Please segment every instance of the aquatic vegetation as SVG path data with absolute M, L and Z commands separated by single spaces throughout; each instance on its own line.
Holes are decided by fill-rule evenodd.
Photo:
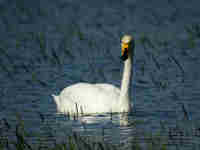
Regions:
M 188 36 L 188 40 L 189 48 L 192 48 L 190 49 L 196 48 L 196 40 L 200 38 L 200 24 L 193 24 L 185 26 L 185 30 Z
M 134 130 L 134 132 L 131 136 L 131 141 L 128 143 L 124 142 L 116 144 L 112 144 L 107 142 L 105 137 L 106 127 L 102 129 L 102 138 L 98 138 L 93 136 L 82 135 L 77 132 L 73 131 L 69 133 L 65 133 L 65 136 L 59 139 L 58 134 L 57 136 L 55 131 L 48 123 L 44 115 L 40 113 L 39 114 L 41 121 L 45 126 L 44 127 L 47 133 L 44 135 L 38 132 L 38 133 L 34 132 L 30 132 L 26 125 L 25 121 L 23 120 L 21 115 L 17 112 L 16 117 L 17 121 L 16 124 L 12 124 L 12 122 L 4 118 L 0 121 L 0 149 L 4 150 L 5 149 L 30 150 L 42 149 L 57 150 L 63 150 L 67 149 L 72 150 L 117 150 L 123 150 L 127 149 L 127 144 L 129 145 L 128 149 L 145 150 L 166 150 L 174 148 L 180 148 L 183 146 L 192 145 L 192 141 L 188 140 L 189 135 L 197 136 L 196 132 L 191 133 L 191 129 L 187 131 L 185 131 L 182 125 L 183 122 L 177 121 L 176 127 L 171 127 L 167 126 L 165 121 L 160 121 L 160 128 L 156 132 L 152 133 L 152 131 L 147 132 L 143 132 L 143 130 Z M 135 120 L 134 123 L 129 125 L 129 128 L 136 128 L 145 123 L 140 121 Z M 7 136 L 9 132 L 14 132 L 12 138 L 9 136 Z M 84 124 L 85 128 L 87 128 L 87 124 Z M 112 121 L 112 113 L 110 118 Z
M 37 41 L 39 42 L 40 52 L 44 60 L 47 60 L 48 58 L 47 52 L 46 51 L 46 47 L 45 36 L 43 32 L 39 32 L 37 36 Z

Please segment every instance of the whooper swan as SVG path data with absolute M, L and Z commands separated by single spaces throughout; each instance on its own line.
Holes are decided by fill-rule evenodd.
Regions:
M 63 90 L 60 95 L 56 96 L 57 95 L 52 95 L 54 99 L 57 106 L 57 111 L 63 113 L 82 113 L 82 112 L 87 114 L 90 113 L 95 113 L 118 112 L 129 112 L 131 109 L 130 89 L 132 77 L 132 58 L 134 50 L 134 41 L 131 35 L 125 35 L 122 37 L 121 44 L 121 58 L 124 62 L 124 66 L 123 75 L 121 83 L 121 89 L 118 88 L 113 85 L 109 84 L 95 84 L 83 83 L 79 83 L 69 86 L 64 89 Z

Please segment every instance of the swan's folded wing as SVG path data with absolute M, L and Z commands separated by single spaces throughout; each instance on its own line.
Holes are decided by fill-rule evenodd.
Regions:
M 84 83 L 80 83 L 68 87 L 63 90 L 60 95 L 60 102 L 62 107 L 67 109 L 74 109 L 71 111 L 74 111 L 75 107 L 75 105 L 81 106 L 85 111 L 86 112 L 107 112 L 112 111 L 112 106 L 116 106 L 119 99 L 120 90 L 117 88 L 111 85 L 107 84 L 92 84 Z
M 107 92 L 116 94 L 116 96 L 119 96 L 120 94 L 120 89 L 116 87 L 111 84 L 95 84 L 95 86 L 101 89 L 106 91 Z

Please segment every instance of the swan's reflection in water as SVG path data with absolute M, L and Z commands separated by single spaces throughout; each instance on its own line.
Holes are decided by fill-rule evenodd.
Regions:
M 57 116 L 56 121 L 58 125 L 57 130 L 57 137 L 62 137 L 64 131 L 70 130 L 72 132 L 77 132 L 81 135 L 89 137 L 96 140 L 101 140 L 114 144 L 118 144 L 122 143 L 127 142 L 127 137 L 131 136 L 135 130 L 134 125 L 134 120 L 130 118 L 128 114 L 122 113 L 113 114 L 105 113 L 107 114 L 95 115 L 81 116 L 77 119 L 76 120 L 72 119 L 70 121 L 69 118 L 63 117 L 58 117 Z M 61 114 L 57 114 L 58 116 Z
M 56 133 L 58 133 L 64 134 L 63 133 L 63 131 L 71 129 L 69 130 L 72 132 L 76 132 L 81 135 L 84 136 L 90 137 L 94 140 L 98 140 L 102 141 L 102 140 L 108 143 L 111 143 L 115 145 L 119 145 L 122 147 L 127 149 L 131 147 L 132 144 L 141 143 L 139 144 L 145 145 L 151 139 L 147 139 L 151 133 L 157 133 L 160 128 L 160 120 L 156 118 L 156 113 L 159 117 L 158 113 L 154 112 L 147 113 L 143 111 L 137 111 L 136 113 L 132 114 L 122 114 L 124 113 L 111 114 L 107 113 L 107 114 L 96 115 L 80 116 L 77 120 L 73 120 L 72 117 L 70 120 L 64 119 L 62 119 L 63 117 L 58 118 L 57 122 L 59 123 L 60 127 L 59 126 L 60 131 Z M 59 137 L 61 136 L 58 134 L 58 138 Z

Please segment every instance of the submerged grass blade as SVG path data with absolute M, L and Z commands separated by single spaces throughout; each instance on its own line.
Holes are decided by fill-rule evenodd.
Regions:
M 182 75 L 182 81 L 184 84 L 184 80 L 185 72 L 182 66 L 181 65 L 174 56 L 170 55 L 170 57 L 175 63 L 181 71 Z
M 54 59 L 55 59 L 58 64 L 58 65 L 62 65 L 61 64 L 60 60 L 57 54 L 56 53 L 55 49 L 54 48 L 50 49 L 52 50 L 52 54 Z
M 10 57 L 9 55 L 5 49 L 1 47 L 0 46 L 0 51 L 5 57 L 6 55 L 7 60 L 9 61 L 11 65 L 14 65 L 14 62 L 12 58 L 11 59 L 11 55 Z
M 45 36 L 43 32 L 39 32 L 37 36 L 37 40 L 39 44 L 40 50 L 40 52 L 44 60 L 47 60 L 48 58 L 47 52 L 46 51 L 46 47 Z

